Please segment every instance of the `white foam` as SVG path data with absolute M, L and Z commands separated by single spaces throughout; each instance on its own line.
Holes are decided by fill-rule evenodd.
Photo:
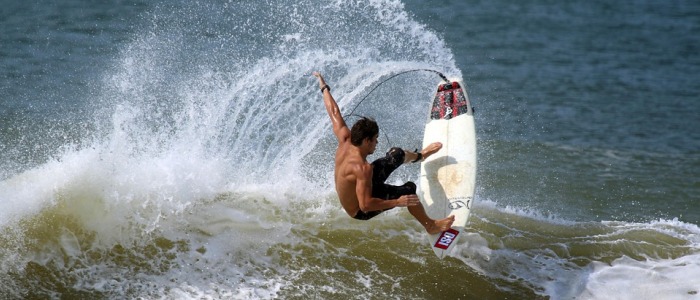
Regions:
M 472 268 L 488 276 L 512 282 L 525 284 L 538 294 L 556 299 L 697 299 L 700 287 L 700 247 L 698 242 L 700 230 L 697 225 L 677 220 L 660 220 L 644 223 L 616 221 L 594 222 L 574 222 L 544 215 L 534 210 L 514 207 L 500 207 L 497 203 L 489 201 L 477 201 L 472 218 L 472 226 L 484 226 L 481 230 L 465 234 L 451 255 L 461 260 Z M 587 261 L 588 265 L 580 266 Z
M 598 262 L 593 262 L 591 272 L 585 280 L 583 292 L 575 298 L 580 299 L 628 299 L 632 300 L 643 299 L 698 299 L 700 295 L 700 252 L 674 259 L 649 259 L 645 261 L 638 261 L 625 256 L 615 260 L 610 264 Z

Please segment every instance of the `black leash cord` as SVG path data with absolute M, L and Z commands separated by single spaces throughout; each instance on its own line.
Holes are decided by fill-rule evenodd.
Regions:
M 410 69 L 412 70 L 408 70 L 397 73 L 389 77 L 382 81 L 369 91 L 355 106 L 350 113 L 345 116 L 353 116 L 354 111 L 358 108 L 361 103 L 375 90 L 384 83 L 391 79 L 400 75 L 412 72 L 424 71 L 436 73 L 443 81 L 448 82 L 450 82 L 449 81 L 446 76 L 439 72 L 434 70 L 428 69 Z M 360 117 L 362 116 L 357 116 Z
M 350 116 L 356 116 L 360 118 L 364 117 L 362 116 L 352 114 L 366 98 L 375 90 L 384 83 L 391 79 L 400 75 L 412 72 L 424 71 L 436 73 L 444 82 L 450 82 L 445 75 L 437 71 L 429 69 L 412 69 L 397 73 L 385 79 L 378 84 L 363 97 L 355 106 L 349 114 L 345 115 L 345 117 Z M 387 135 L 385 133 L 385 137 L 387 140 L 387 145 L 392 145 Z

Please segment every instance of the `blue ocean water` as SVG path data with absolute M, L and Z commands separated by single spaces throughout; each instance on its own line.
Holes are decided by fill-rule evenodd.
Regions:
M 698 27 L 698 5 L 688 1 L 668 3 L 636 1 L 612 5 L 604 2 L 577 1 L 561 4 L 540 1 L 533 3 L 464 3 L 465 8 L 445 11 L 435 6 L 422 16 L 426 20 L 447 20 L 437 23 L 448 44 L 464 53 L 455 59 L 471 86 L 471 97 L 480 100 L 484 142 L 513 142 L 504 146 L 511 155 L 506 162 L 501 152 L 492 156 L 502 168 L 531 173 L 528 181 L 542 177 L 550 188 L 531 182 L 532 188 L 545 189 L 543 196 L 561 194 L 558 190 L 584 194 L 588 197 L 577 201 L 595 198 L 608 212 L 601 217 L 632 219 L 679 217 L 697 223 L 700 217 L 691 205 L 698 200 L 691 190 L 697 188 L 698 153 L 700 137 L 698 131 L 700 104 L 697 98 L 700 83 L 697 79 L 700 65 Z M 448 3 L 449 7 L 461 6 L 456 3 Z M 493 172 L 496 177 L 507 172 Z M 576 203 L 561 203 L 566 207 Z
M 424 1 L 199 1 L 66 1 L 3 2 L 0 11 L 0 276 L 2 298 L 290 299 L 405 298 L 505 299 L 696 299 L 700 290 L 700 210 L 694 207 L 700 200 L 700 5 L 692 1 L 529 1 L 446 1 L 438 5 Z M 376 117 L 382 128 L 380 147 L 418 147 L 432 91 L 439 79 L 431 73 L 409 73 L 390 80 L 360 102 L 378 83 L 401 71 L 429 68 L 463 79 L 476 112 L 479 160 L 476 201 L 467 231 L 450 257 L 439 261 L 427 246 L 425 234 L 404 210 L 396 210 L 368 223 L 348 219 L 337 201 L 331 180 L 333 139 L 311 70 L 323 71 L 343 111 Z M 417 181 L 418 167 L 406 166 L 393 179 Z

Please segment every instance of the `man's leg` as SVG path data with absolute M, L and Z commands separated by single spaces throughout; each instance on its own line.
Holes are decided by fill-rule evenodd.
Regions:
M 417 206 L 409 206 L 408 209 L 411 214 L 426 230 L 430 234 L 436 234 L 448 230 L 451 226 L 455 219 L 454 215 L 443 219 L 435 220 L 430 218 L 427 214 L 421 202 Z
M 442 143 L 438 142 L 434 142 L 427 146 L 427 147 L 420 151 L 420 157 L 421 159 L 419 161 L 423 160 L 437 152 L 442 148 Z M 416 161 L 419 157 L 418 152 L 409 151 L 405 151 L 405 162 L 411 162 Z
M 417 205 L 407 207 L 412 216 L 422 225 L 423 225 L 427 232 L 431 234 L 435 234 L 449 229 L 454 221 L 454 216 L 437 220 L 431 219 L 427 214 L 421 202 Z M 412 182 L 408 182 L 401 186 L 395 186 L 384 184 L 382 183 L 378 188 L 377 195 L 381 195 L 385 199 L 396 199 L 404 195 L 416 194 L 416 185 Z M 373 197 L 379 197 L 374 195 L 375 193 L 373 190 Z
M 409 206 L 408 209 L 414 218 L 423 225 L 427 232 L 431 234 L 435 234 L 449 229 L 454 221 L 454 216 L 436 220 L 432 219 L 428 216 L 422 203 L 415 206 Z M 439 151 L 442 147 L 442 143 L 434 142 L 429 145 L 420 152 L 420 156 L 416 153 L 407 150 L 405 156 L 406 161 L 416 161 L 419 157 L 423 160 Z
M 405 162 L 417 160 L 418 153 L 403 150 L 395 147 L 390 149 L 386 156 L 372 162 L 373 170 L 373 187 L 372 196 L 384 199 L 396 199 L 403 195 L 416 194 L 416 185 L 412 182 L 408 182 L 401 186 L 396 186 L 388 185 L 384 183 L 393 171 Z M 449 229 L 454 221 L 454 216 L 449 217 L 437 220 L 431 219 L 427 214 L 422 204 L 422 202 L 417 205 L 408 207 L 409 211 L 414 217 L 426 230 L 430 234 L 436 234 Z M 428 157 L 441 149 L 442 144 L 438 142 L 431 144 L 420 152 L 424 159 Z
M 386 153 L 385 157 L 380 158 L 372 162 L 371 164 L 373 168 L 372 178 L 372 182 L 373 186 L 379 186 L 383 184 L 387 180 L 391 173 L 404 163 L 405 157 L 405 153 L 402 149 L 397 147 L 393 147 Z
M 373 176 L 372 180 L 373 184 L 378 184 L 383 183 L 387 180 L 391 173 L 404 163 L 418 160 L 418 153 L 410 151 L 406 151 L 397 147 L 393 147 L 386 153 L 385 157 L 380 158 L 372 162 L 373 170 Z M 429 145 L 424 149 L 420 153 L 421 158 L 424 159 L 439 151 L 442 147 L 442 143 L 436 142 Z

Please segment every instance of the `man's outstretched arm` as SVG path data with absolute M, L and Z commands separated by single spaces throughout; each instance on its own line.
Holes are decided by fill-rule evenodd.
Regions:
M 319 82 L 319 86 L 323 94 L 324 104 L 331 120 L 333 125 L 333 130 L 339 142 L 347 141 L 350 137 L 350 131 L 347 126 L 343 118 L 339 108 L 335 100 L 330 92 L 330 88 L 325 81 L 319 72 L 313 72 L 313 75 L 318 78 Z

